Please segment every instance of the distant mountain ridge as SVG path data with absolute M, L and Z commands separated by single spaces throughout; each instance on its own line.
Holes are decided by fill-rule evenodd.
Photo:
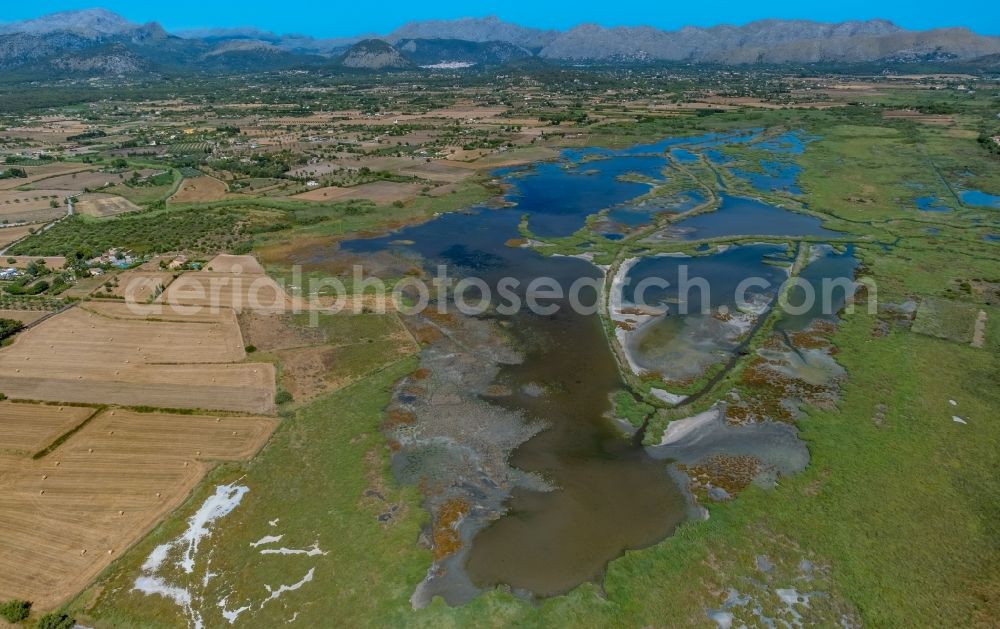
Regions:
M 110 35 L 117 35 L 138 29 L 141 25 L 130 22 L 121 16 L 105 9 L 96 8 L 76 11 L 68 11 L 51 14 L 34 19 L 4 25 L 0 23 L 0 34 L 16 33 L 38 35 L 54 33 L 72 33 L 91 38 Z M 152 24 L 147 26 L 161 27 Z
M 652 60 L 731 64 L 770 63 L 855 63 L 872 61 L 938 58 L 943 59 L 971 59 L 1000 51 L 1000 38 L 977 35 L 964 28 L 940 29 L 928 31 L 907 31 L 886 20 L 853 21 L 833 24 L 796 20 L 762 20 L 739 26 L 722 25 L 709 28 L 688 27 L 675 31 L 663 31 L 649 27 L 628 27 L 606 28 L 591 24 L 575 27 L 542 49 L 541 56 L 552 59 L 577 60 Z
M 419 67 L 451 69 L 512 63 L 531 58 L 553 62 L 639 63 L 673 62 L 733 65 L 764 64 L 968 62 L 977 67 L 998 67 L 1000 38 L 976 34 L 962 27 L 910 32 L 886 20 L 823 23 L 800 20 L 761 20 L 740 26 L 688 27 L 668 32 L 651 27 L 607 27 L 586 23 L 565 31 L 535 29 L 501 21 L 495 17 L 411 22 L 382 37 L 370 34 L 334 39 L 318 39 L 303 35 L 281 35 L 253 28 L 205 29 L 169 34 L 157 23 L 137 24 L 103 8 L 63 12 L 12 24 L 0 24 L 0 79 L 6 73 L 42 77 L 87 74 L 123 75 L 172 72 L 245 72 L 318 67 L 340 67 L 369 71 L 413 69 Z
M 429 39 L 442 39 L 461 40 L 481 43 L 499 41 L 514 44 L 528 50 L 537 51 L 552 43 L 562 35 L 559 31 L 534 29 L 504 22 L 492 15 L 482 18 L 463 18 L 452 20 L 433 20 L 407 23 L 384 38 L 391 43 L 397 43 L 402 40 Z
M 380 39 L 366 39 L 351 46 L 340 60 L 341 65 L 348 68 L 373 70 L 392 69 L 401 69 L 412 68 L 414 64 L 403 57 L 401 53 L 387 42 Z

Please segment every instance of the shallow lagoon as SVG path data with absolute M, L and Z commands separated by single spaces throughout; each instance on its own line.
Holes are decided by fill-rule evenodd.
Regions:
M 809 215 L 789 211 L 754 199 L 723 194 L 721 205 L 716 211 L 691 217 L 677 223 L 673 227 L 683 234 L 684 239 L 692 240 L 741 235 L 812 236 L 837 236 L 837 232 L 823 228 L 819 219 Z
M 798 276 L 808 283 L 815 298 L 812 307 L 800 314 L 784 313 L 776 326 L 789 331 L 797 331 L 805 329 L 817 319 L 836 321 L 839 311 L 847 304 L 847 289 L 834 283 L 834 280 L 852 279 L 860 263 L 854 255 L 854 248 L 852 244 L 839 251 L 828 245 L 816 245 L 811 247 L 810 261 Z M 799 286 L 793 286 L 788 296 L 788 304 L 794 308 L 804 307 L 807 303 L 806 289 Z
M 755 319 L 754 312 L 740 313 L 739 302 L 747 302 L 757 314 L 764 311 L 787 276 L 786 266 L 791 263 L 786 246 L 761 244 L 728 248 L 724 251 L 696 257 L 657 256 L 640 260 L 628 272 L 622 294 L 623 305 L 638 305 L 647 309 L 666 309 L 667 313 L 649 321 L 627 337 L 627 348 L 635 364 L 640 368 L 659 373 L 669 380 L 681 381 L 699 377 L 712 365 L 728 359 L 737 348 Z M 742 286 L 747 278 L 758 278 L 761 284 Z M 725 315 L 717 315 L 721 306 Z
M 649 184 L 622 180 L 618 177 L 628 172 L 639 172 L 648 176 L 653 172 L 658 177 L 667 160 L 658 157 L 624 158 L 618 157 L 586 162 L 575 169 L 559 163 L 543 163 L 507 181 L 514 187 L 507 200 L 517 204 L 520 212 L 529 214 L 529 228 L 536 234 L 543 237 L 567 236 L 584 226 L 587 216 L 605 208 L 615 206 L 644 194 L 650 190 Z
M 651 224 L 659 213 L 682 213 L 690 210 L 705 202 L 706 198 L 704 193 L 698 190 L 690 190 L 679 195 L 649 199 L 636 203 L 628 203 L 615 208 L 608 212 L 608 219 L 613 222 L 630 227 Z
M 537 474 L 556 487 L 555 492 L 516 488 L 506 502 L 509 514 L 490 524 L 467 516 L 462 525 L 472 544 L 463 550 L 463 563 L 449 568 L 466 572 L 474 585 L 486 588 L 499 584 L 543 596 L 564 592 L 585 581 L 599 579 L 607 562 L 629 549 L 650 545 L 664 538 L 687 516 L 689 507 L 681 490 L 663 464 L 624 438 L 608 416 L 610 395 L 622 386 L 599 316 L 574 313 L 564 307 L 553 317 L 521 313 L 510 321 L 512 334 L 524 356 L 523 363 L 500 367 L 495 383 L 509 394 L 480 394 L 480 400 L 529 421 L 543 420 L 550 427 L 515 449 L 510 463 L 521 471 Z M 330 248 L 361 256 L 389 254 L 420 262 L 432 274 L 437 264 L 448 264 L 452 276 L 477 276 L 493 285 L 500 277 L 514 277 L 524 283 L 541 276 L 554 277 L 565 286 L 580 277 L 599 277 L 599 271 L 587 261 L 565 257 L 543 257 L 533 250 L 506 246 L 507 240 L 519 238 L 518 224 L 525 213 L 532 229 L 542 235 L 568 235 L 583 225 L 588 215 L 610 206 L 622 211 L 628 201 L 649 191 L 649 184 L 621 180 L 621 175 L 633 172 L 660 179 L 667 160 L 662 151 L 692 141 L 683 137 L 615 152 L 603 149 L 565 151 L 565 161 L 497 172 L 514 188 L 508 199 L 516 206 L 496 209 L 476 208 L 443 216 L 380 238 L 347 241 Z M 664 272 L 681 263 L 688 263 L 713 282 L 712 304 L 732 303 L 726 295 L 746 275 L 763 275 L 779 283 L 785 275 L 789 251 L 781 245 L 751 245 L 697 258 L 654 258 L 640 262 L 631 271 L 635 277 Z M 701 237 L 754 229 L 753 233 L 828 234 L 813 217 L 792 213 L 751 200 L 730 197 L 719 211 L 694 218 Z M 466 587 L 450 589 L 445 580 L 441 590 L 429 591 L 459 604 L 475 594 Z M 490 434 L 484 418 L 468 417 L 472 434 Z M 670 290 L 651 297 L 670 303 Z M 475 512 L 477 496 L 471 489 L 467 497 Z M 700 338 L 696 329 L 687 335 L 696 346 Z M 702 142 L 720 142 L 723 136 L 705 136 Z M 745 141 L 751 134 L 740 134 L 736 141 Z

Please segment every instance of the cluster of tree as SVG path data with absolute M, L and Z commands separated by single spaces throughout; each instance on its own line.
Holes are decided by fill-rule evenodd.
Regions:
M 982 131 L 978 137 L 978 141 L 980 145 L 993 155 L 1000 157 L 1000 145 L 997 141 L 996 138 L 1000 137 L 1000 130 L 991 133 Z
M 945 115 L 959 113 L 960 109 L 954 103 L 946 102 L 934 102 L 917 105 L 915 109 L 924 114 L 937 115 Z
M 31 602 L 20 600 L 10 600 L 0 604 L 0 616 L 9 623 L 14 624 L 19 622 L 27 618 L 30 612 Z M 0 340 L 5 338 L 2 334 L 2 326 L 7 320 L 0 319 Z
M 47 154 L 40 154 L 36 157 L 32 157 L 9 155 L 5 158 L 5 163 L 8 165 L 36 165 L 42 162 L 47 163 L 55 160 L 55 157 Z
M 577 111 L 570 111 L 554 113 L 547 113 L 539 116 L 540 122 L 548 122 L 550 125 L 557 126 L 564 122 L 572 122 L 578 124 L 586 124 L 588 121 L 588 114 L 584 111 L 581 110 Z
M 50 289 L 51 285 L 45 280 L 34 281 L 31 277 L 26 276 L 4 287 L 5 292 L 12 295 L 27 296 L 38 295 L 45 292 Z
M 245 177 L 256 178 L 277 178 L 290 170 L 292 166 L 304 163 L 307 159 L 302 155 L 285 150 L 280 152 L 255 154 L 245 161 L 241 160 L 219 160 L 212 163 L 212 167 L 223 170 L 227 170 Z
M 106 137 L 107 133 L 99 129 L 93 129 L 85 132 L 67 137 L 67 140 L 71 142 L 80 142 L 88 140 Z
M 126 182 L 129 187 L 154 187 L 167 185 L 173 182 L 173 174 L 169 170 L 162 173 L 143 178 L 139 171 L 134 171 Z
M 243 228 L 246 217 L 244 211 L 233 208 L 220 208 L 177 211 L 166 213 L 137 213 L 100 221 L 89 221 L 77 216 L 70 217 L 12 247 L 10 253 L 14 255 L 42 256 L 47 255 L 72 257 L 71 266 L 90 258 L 100 252 L 115 248 L 130 250 L 139 256 L 172 251 L 216 251 L 229 248 L 232 244 L 243 239 Z
M 36 625 L 36 629 L 73 629 L 76 625 L 76 621 L 74 618 L 62 613 L 52 612 L 41 617 Z
M 0 318 L 0 342 L 22 330 L 24 326 L 22 322 L 12 319 Z M 6 611 L 8 608 L 7 606 L 18 601 L 12 601 L 0 605 L 0 615 L 7 619 Z M 15 620 L 8 620 L 10 622 L 18 622 Z
M 15 281 L 8 284 L 3 288 L 5 292 L 12 295 L 25 296 L 32 296 L 47 293 L 54 295 L 61 292 L 70 286 L 70 280 L 65 272 L 48 279 L 38 279 L 49 275 L 51 271 L 46 266 L 44 260 L 37 260 L 28 264 L 23 275 Z
M 25 178 L 28 176 L 25 170 L 21 168 L 10 168 L 5 170 L 0 170 L 0 179 Z

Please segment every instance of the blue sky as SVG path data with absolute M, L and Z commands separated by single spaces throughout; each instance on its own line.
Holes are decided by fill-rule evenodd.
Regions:
M 983 34 L 1000 34 L 1000 1 L 990 0 L 948 3 L 913 0 L 904 3 L 873 0 L 789 0 L 765 2 L 718 0 L 633 0 L 629 2 L 540 0 L 507 0 L 503 2 L 448 1 L 419 2 L 399 0 L 276 2 L 272 0 L 246 0 L 237 3 L 208 0 L 172 0 L 168 2 L 137 2 L 133 0 L 45 0 L 18 2 L 3 0 L 0 7 L 0 22 L 16 21 L 58 11 L 103 6 L 137 22 L 158 21 L 168 30 L 202 27 L 253 26 L 282 33 L 302 33 L 323 37 L 336 37 L 368 32 L 386 33 L 410 20 L 496 15 L 502 19 L 534 27 L 565 29 L 583 22 L 594 22 L 606 25 L 648 25 L 669 29 L 690 25 L 709 26 L 721 23 L 740 24 L 761 18 L 796 18 L 829 21 L 876 18 L 889 19 L 906 28 L 922 29 L 946 26 L 964 26 Z

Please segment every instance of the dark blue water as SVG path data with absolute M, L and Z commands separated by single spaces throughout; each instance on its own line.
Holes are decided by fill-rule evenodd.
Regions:
M 698 161 L 698 156 L 690 151 L 683 149 L 677 148 L 670 151 L 671 156 L 680 163 L 692 163 Z
M 692 240 L 737 235 L 815 236 L 835 236 L 839 233 L 822 227 L 820 220 L 811 216 L 790 211 L 752 199 L 721 194 L 722 202 L 720 208 L 715 211 L 687 218 L 675 224 L 677 228 L 694 230 L 683 235 L 684 239 Z
M 798 275 L 812 287 L 812 299 L 810 299 L 806 289 L 796 285 L 791 288 L 788 297 L 788 304 L 794 308 L 806 305 L 807 299 L 812 303 L 812 307 L 802 314 L 784 314 L 777 325 L 781 328 L 791 331 L 804 329 L 817 319 L 834 321 L 846 302 L 848 291 L 842 281 L 835 283 L 835 280 L 852 280 L 859 263 L 855 257 L 853 245 L 849 245 L 838 253 L 832 246 L 819 246 L 820 255 L 809 263 Z
M 637 174 L 658 181 L 664 180 L 663 171 L 668 164 L 666 158 L 658 156 L 641 155 L 639 156 L 622 156 L 586 161 L 577 165 L 571 172 L 592 176 L 598 174 L 608 177 L 617 177 L 630 174 Z
M 647 193 L 650 189 L 649 184 L 623 181 L 618 176 L 631 172 L 662 179 L 661 171 L 667 164 L 665 157 L 648 156 L 644 157 L 615 157 L 583 163 L 577 168 L 567 168 L 561 163 L 544 163 L 509 180 L 514 189 L 506 198 L 518 204 L 519 212 L 530 214 L 529 227 L 533 233 L 543 237 L 557 237 L 570 235 L 585 225 L 586 217 L 602 209 L 618 205 Z M 589 170 L 594 174 L 585 174 Z
M 429 222 L 409 227 L 379 238 L 351 240 L 340 243 L 341 250 L 359 253 L 374 253 L 386 250 L 414 252 L 423 258 L 427 268 L 432 269 L 441 264 L 448 265 L 453 274 L 473 274 L 488 281 L 508 275 L 522 279 L 536 276 L 538 267 L 544 262 L 545 271 L 556 276 L 575 278 L 591 274 L 588 263 L 571 258 L 543 258 L 532 250 L 508 247 L 505 243 L 508 239 L 519 237 L 518 228 L 522 208 L 510 209 L 493 209 L 475 208 L 466 212 L 445 214 Z M 402 241 L 405 245 L 393 244 Z
M 712 163 L 718 165 L 725 165 L 734 161 L 734 159 L 725 155 L 720 151 L 715 149 L 708 149 L 703 152 Z
M 795 194 L 802 194 L 796 180 L 801 172 L 801 167 L 792 162 L 777 160 L 761 160 L 760 165 L 764 172 L 760 173 L 746 171 L 739 169 L 732 169 L 733 174 L 749 182 L 757 190 L 768 192 L 780 191 Z M 768 140 L 754 143 L 751 147 L 777 154 L 792 155 L 799 155 L 804 152 L 806 144 L 814 140 L 813 136 L 806 136 L 800 131 L 790 131 Z M 723 164 L 731 161 L 718 154 L 709 158 L 716 163 Z
M 697 156 L 679 146 L 699 147 L 714 146 L 732 142 L 749 142 L 756 136 L 756 131 L 732 134 L 712 133 L 686 138 L 670 138 L 654 143 L 619 150 L 598 148 L 568 149 L 561 152 L 561 162 L 539 164 L 529 169 L 520 168 L 497 171 L 499 176 L 516 175 L 508 179 L 514 189 L 507 199 L 517 203 L 521 211 L 530 213 L 529 228 L 540 237 L 557 237 L 570 235 L 585 225 L 586 217 L 602 209 L 619 206 L 648 192 L 649 184 L 618 180 L 622 175 L 635 174 L 661 181 L 668 161 L 664 154 L 669 150 L 680 161 L 695 161 Z M 628 225 L 645 224 L 649 217 L 627 216 L 622 223 Z M 686 211 L 704 200 L 692 195 L 689 203 L 673 211 Z
M 661 256 L 645 258 L 637 262 L 629 271 L 626 277 L 627 284 L 623 288 L 623 302 L 638 304 L 639 292 L 645 305 L 654 306 L 661 302 L 673 303 L 686 295 L 690 303 L 689 314 L 706 314 L 700 307 L 703 303 L 703 298 L 695 282 L 695 277 L 704 280 L 709 289 L 704 302 L 713 310 L 722 305 L 735 306 L 737 289 L 744 280 L 751 277 L 764 279 L 772 292 L 788 277 L 785 269 L 767 261 L 790 263 L 788 248 L 782 245 L 758 244 L 730 248 L 724 251 L 702 256 L 686 257 Z M 746 296 L 768 292 L 767 288 L 761 286 L 747 287 Z M 670 284 L 665 287 L 652 285 L 651 280 L 664 280 Z M 693 288 L 689 291 L 684 290 L 683 277 L 687 277 Z

